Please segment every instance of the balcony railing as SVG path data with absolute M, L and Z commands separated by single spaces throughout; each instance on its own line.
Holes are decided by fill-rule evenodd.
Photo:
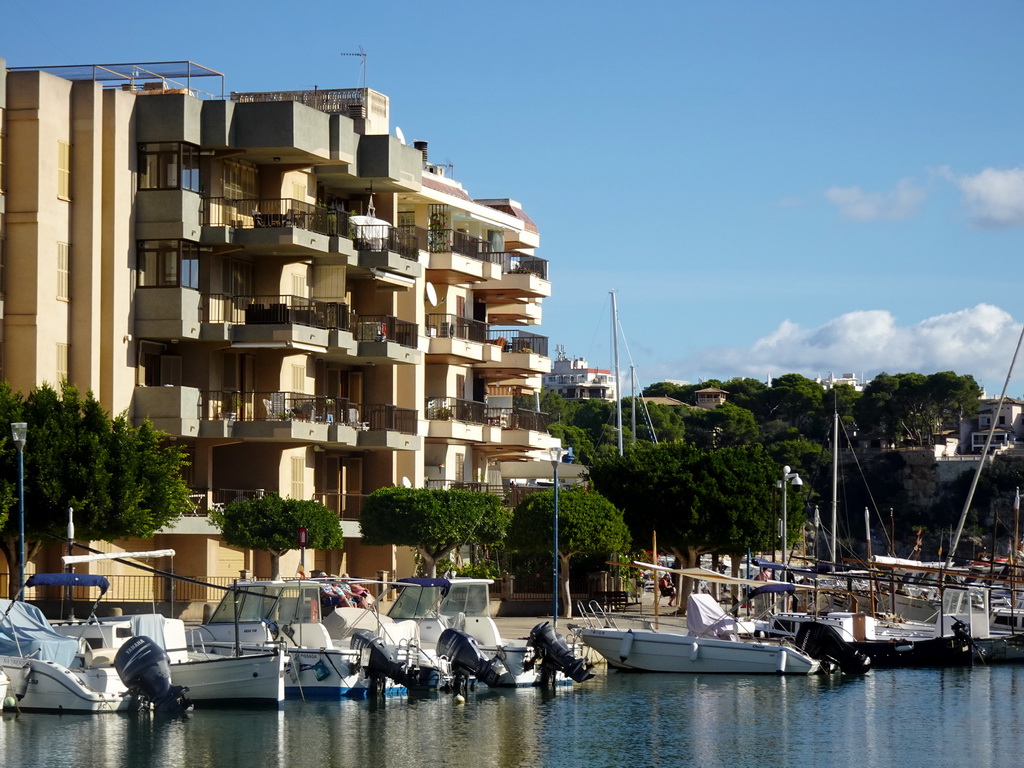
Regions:
M 348 214 L 344 211 L 293 199 L 236 199 L 217 197 L 204 199 L 203 224 L 207 226 L 226 226 L 244 229 L 275 227 L 293 227 L 325 235 L 347 237 L 349 233 Z
M 204 294 L 202 298 L 202 322 L 237 324 L 293 324 L 332 330 L 349 330 L 351 315 L 346 304 L 342 302 L 325 302 L 298 296 L 280 295 L 264 296 Z
M 390 315 L 355 315 L 352 320 L 351 328 L 356 341 L 393 341 L 403 346 L 416 348 L 417 344 L 418 327 L 416 323 L 400 320 Z
M 360 429 L 368 428 L 362 413 L 366 406 L 351 402 L 346 398 L 335 398 L 291 392 L 271 391 L 204 391 L 200 407 L 202 420 L 230 419 L 237 422 L 293 420 L 345 425 Z
M 489 325 L 485 322 L 449 314 L 435 314 L 426 315 L 426 323 L 428 335 L 443 338 L 454 338 L 481 343 L 486 343 Z
M 438 227 L 432 227 L 428 230 L 416 227 L 418 242 L 425 243 L 422 247 L 432 253 L 454 253 L 470 258 L 481 260 L 489 260 L 491 248 L 487 241 L 458 230 Z
M 490 254 L 494 263 L 500 263 L 504 274 L 532 274 L 542 279 L 548 280 L 548 262 L 544 259 L 515 252 L 497 252 Z
M 487 423 L 486 405 L 482 402 L 446 397 L 427 397 L 425 405 L 425 418 L 429 420 L 452 420 L 470 423 L 481 424 Z
M 528 430 L 542 432 L 547 431 L 549 420 L 549 414 L 540 412 L 516 408 L 506 408 L 488 407 L 485 412 L 489 423 L 498 425 L 505 429 Z
M 487 341 L 501 346 L 504 352 L 513 353 L 533 353 L 548 358 L 549 341 L 548 337 L 521 331 L 503 329 L 505 330 L 487 330 Z
M 352 224 L 351 229 L 351 237 L 354 249 L 363 251 L 382 252 L 389 251 L 397 254 L 403 258 L 417 262 L 419 258 L 419 246 L 416 236 L 406 228 L 398 228 L 385 224 Z
M 367 427 L 370 431 L 396 431 L 409 434 L 415 434 L 417 430 L 418 413 L 416 409 L 403 408 L 389 404 L 362 404 L 362 416 L 365 420 Z
M 345 493 L 337 492 L 329 492 L 327 493 L 313 493 L 313 499 L 326 506 L 338 516 L 340 520 L 358 520 L 361 514 L 366 494 Z
M 467 482 L 448 480 L 435 480 L 427 480 L 425 484 L 425 488 L 442 490 L 451 489 L 461 489 L 487 493 L 501 497 L 505 497 L 505 492 L 502 484 L 490 484 L 478 482 Z

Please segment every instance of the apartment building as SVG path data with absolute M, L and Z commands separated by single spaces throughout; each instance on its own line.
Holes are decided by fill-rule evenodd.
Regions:
M 412 574 L 411 553 L 361 545 L 357 526 L 363 498 L 372 490 L 391 485 L 501 488 L 500 461 L 529 458 L 550 445 L 545 415 L 516 405 L 516 396 L 535 394 L 550 366 L 546 338 L 533 332 L 551 287 L 536 225 L 512 199 L 478 199 L 429 159 L 426 141 L 411 146 L 391 133 L 388 96 L 366 88 L 248 93 L 226 91 L 224 75 L 191 62 L 10 69 L 0 65 L 0 260 L 5 282 L 1 322 L 3 375 L 20 391 L 64 379 L 94 392 L 107 410 L 151 421 L 191 455 L 192 513 L 145 545 L 176 549 L 175 570 L 187 575 L 233 577 L 244 569 L 266 576 L 266 556 L 224 546 L 204 514 L 213 506 L 268 492 L 320 500 L 337 513 L 346 538 L 343 551 L 305 553 L 306 568 L 367 575 L 382 571 Z M 283 574 L 298 563 L 294 550 L 282 563 Z
M 565 355 L 563 346 L 558 345 L 551 372 L 542 377 L 543 390 L 555 392 L 568 401 L 583 401 L 595 399 L 613 402 L 617 399 L 617 389 L 615 378 L 610 370 L 590 367 L 585 358 L 579 357 L 570 359 Z

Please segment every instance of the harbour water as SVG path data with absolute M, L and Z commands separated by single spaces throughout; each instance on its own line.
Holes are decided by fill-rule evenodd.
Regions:
M 730 768 L 826 765 L 832 768 L 1013 765 L 1024 750 L 1024 664 L 971 669 L 875 671 L 862 678 L 759 678 L 601 673 L 586 684 L 560 690 L 476 691 L 460 706 L 449 696 L 394 698 L 381 702 L 286 702 L 281 710 L 201 710 L 177 719 L 146 714 L 91 716 L 4 713 L 0 729 L 0 751 L 8 764 L 29 768 L 59 765 L 141 768 L 261 766 L 273 768 L 375 766 L 382 768 L 516 766 L 726 766 Z

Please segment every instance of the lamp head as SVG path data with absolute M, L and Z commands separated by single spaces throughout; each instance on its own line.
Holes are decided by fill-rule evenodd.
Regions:
M 798 474 L 794 474 L 791 480 L 792 486 L 802 486 L 803 482 Z
M 548 451 L 550 460 L 553 465 L 556 465 L 561 462 L 563 450 L 559 440 L 551 445 Z
M 16 422 L 11 424 L 12 437 L 14 442 L 19 450 L 23 449 L 27 438 L 27 423 L 23 422 Z

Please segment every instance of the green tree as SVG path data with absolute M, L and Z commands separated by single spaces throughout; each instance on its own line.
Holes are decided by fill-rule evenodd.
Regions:
M 230 503 L 221 511 L 210 509 L 210 519 L 221 531 L 225 542 L 232 546 L 269 552 L 271 559 L 273 578 L 280 578 L 280 557 L 298 546 L 300 528 L 307 529 L 307 547 L 319 550 L 341 549 L 343 545 L 343 536 L 337 515 L 324 505 L 312 500 L 284 499 L 274 492 L 266 495 Z
M 750 411 L 726 401 L 713 409 L 695 409 L 689 412 L 686 418 L 687 434 L 690 441 L 701 448 L 707 449 L 752 444 L 759 438 L 759 428 L 753 415 Z
M 0 393 L 0 414 L 29 424 L 24 453 L 25 477 L 25 523 L 26 557 L 32 558 L 42 544 L 66 534 L 69 508 L 73 508 L 78 539 L 112 541 L 124 538 L 147 538 L 180 516 L 187 507 L 188 488 L 181 475 L 187 461 L 183 450 L 161 444 L 161 435 L 148 423 L 133 428 L 124 415 L 111 419 L 90 392 L 83 398 L 75 387 L 65 384 L 59 392 L 47 386 L 38 387 L 23 401 L 6 388 Z M 3 462 L 0 502 L 9 511 L 16 501 L 6 493 L 17 481 L 17 454 L 8 438 L 0 451 Z M 0 534 L 0 549 L 13 567 L 17 567 L 18 540 L 17 516 L 9 514 Z
M 494 494 L 461 489 L 424 489 L 397 487 L 377 489 L 367 497 L 360 518 L 361 535 L 365 544 L 407 546 L 416 548 L 422 557 L 427 576 L 436 576 L 436 562 L 445 558 L 458 547 L 468 544 L 490 544 L 502 539 L 512 514 Z
M 779 469 L 759 445 L 734 447 L 708 451 L 683 442 L 654 445 L 639 444 L 622 457 L 615 456 L 596 463 L 590 470 L 596 488 L 621 509 L 635 541 L 649 543 L 657 531 L 658 545 L 667 549 L 688 567 L 695 567 L 703 553 L 735 554 L 748 548 L 761 550 L 770 545 L 775 535 L 775 518 L 771 503 L 771 494 Z M 797 515 L 790 528 L 797 529 L 802 517 Z
M 569 617 L 573 616 L 569 586 L 570 561 L 575 556 L 588 553 L 605 555 L 628 551 L 631 546 L 629 531 L 619 510 L 601 494 L 578 486 L 559 492 L 558 502 L 559 562 L 559 594 L 560 614 Z M 553 553 L 554 537 L 554 489 L 532 493 L 524 498 L 515 509 L 506 540 L 508 546 L 519 551 L 533 553 Z

